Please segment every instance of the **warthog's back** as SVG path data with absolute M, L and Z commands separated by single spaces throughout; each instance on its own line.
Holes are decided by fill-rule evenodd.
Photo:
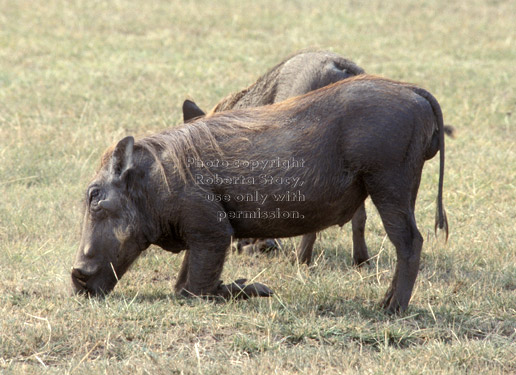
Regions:
M 231 158 L 242 157 L 249 159 L 260 158 L 264 155 L 272 155 L 282 158 L 297 156 L 309 157 L 314 167 L 324 165 L 324 161 L 337 156 L 352 171 L 366 170 L 390 163 L 400 163 L 404 159 L 411 144 L 414 140 L 425 147 L 436 126 L 435 119 L 430 104 L 423 98 L 412 91 L 409 86 L 383 79 L 367 76 L 360 76 L 345 80 L 312 92 L 273 105 L 212 115 L 205 120 L 215 136 L 222 135 L 218 140 L 226 156 Z M 231 137 L 226 136 L 229 127 L 233 133 Z M 337 172 L 334 168 L 330 168 L 330 172 Z
M 318 229 L 334 224 L 342 224 L 349 220 L 366 195 L 361 185 L 361 176 L 372 171 L 392 168 L 403 163 L 422 162 L 423 150 L 428 146 L 434 127 L 434 117 L 430 105 L 405 85 L 374 77 L 359 77 L 339 82 L 311 93 L 269 106 L 218 113 L 189 126 L 209 129 L 221 152 L 209 145 L 199 148 L 197 157 L 200 163 L 190 165 L 198 189 L 214 189 L 218 195 L 233 197 L 249 197 L 241 200 L 229 199 L 223 207 L 230 212 L 271 212 L 278 208 L 298 212 L 308 226 L 315 221 L 320 224 Z M 300 234 L 307 230 L 303 224 L 296 223 L 294 231 L 285 233 L 283 228 L 274 231 L 277 217 L 256 216 L 256 220 L 248 215 L 244 219 L 233 221 L 237 236 L 290 236 Z M 278 200 L 286 193 L 294 195 L 291 200 Z M 280 163 L 292 162 L 293 167 L 283 167 Z

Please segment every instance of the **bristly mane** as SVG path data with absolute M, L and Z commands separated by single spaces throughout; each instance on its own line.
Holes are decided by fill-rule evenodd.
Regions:
M 174 167 L 173 173 L 177 173 L 182 180 L 186 181 L 188 177 L 192 177 L 187 166 L 187 158 L 190 156 L 199 159 L 201 159 L 199 150 L 207 146 L 221 153 L 219 145 L 213 134 L 212 130 L 202 120 L 197 122 L 164 131 L 136 141 L 136 146 L 146 150 L 153 156 L 158 167 L 161 171 L 163 178 L 167 181 L 164 164 L 173 165 Z
M 211 158 L 224 158 L 224 153 L 220 146 L 220 142 L 229 143 L 234 147 L 244 147 L 249 140 L 247 135 L 270 128 L 279 126 L 263 120 L 263 116 L 248 116 L 245 112 L 235 112 L 225 113 L 220 116 L 213 116 L 174 128 L 140 139 L 135 144 L 135 149 L 142 149 L 151 154 L 165 182 L 169 185 L 165 165 L 174 167 L 173 171 L 168 170 L 186 182 L 189 178 L 193 179 L 188 164 L 189 157 L 199 160 L 203 159 L 203 151 L 208 150 Z

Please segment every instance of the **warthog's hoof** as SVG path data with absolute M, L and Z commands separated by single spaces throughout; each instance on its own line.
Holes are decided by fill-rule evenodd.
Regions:
M 352 263 L 353 265 L 353 266 L 361 268 L 362 267 L 371 265 L 371 262 L 368 257 L 367 259 L 353 259 Z
M 247 285 L 244 283 L 248 280 L 244 279 L 239 279 L 230 284 L 221 284 L 217 291 L 217 295 L 226 298 L 247 299 L 251 297 L 268 297 L 272 295 L 273 291 L 266 286 L 260 283 L 255 283 Z
M 382 308 L 385 309 L 386 313 L 391 315 L 393 314 L 397 314 L 405 312 L 408 306 L 408 301 L 404 304 L 394 297 L 394 291 L 392 287 L 390 287 L 383 299 L 381 303 Z
M 254 248 L 255 252 L 264 252 L 262 253 L 269 252 L 278 250 L 281 248 L 281 244 L 280 240 L 273 239 L 269 238 L 270 239 L 261 239 L 255 242 L 254 244 Z
M 242 252 L 250 254 L 259 253 L 266 253 L 278 250 L 281 248 L 281 241 L 274 239 L 270 238 L 268 239 L 242 239 L 238 240 L 237 245 L 237 249 L 238 253 L 242 253 Z

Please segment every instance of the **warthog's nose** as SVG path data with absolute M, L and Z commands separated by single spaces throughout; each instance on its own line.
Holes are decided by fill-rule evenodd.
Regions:
M 72 279 L 75 285 L 80 288 L 85 288 L 86 286 L 87 281 L 95 274 L 98 268 L 96 266 L 92 269 L 85 269 L 77 267 L 73 267 L 71 273 Z
M 85 280 L 87 280 L 88 279 L 90 275 L 86 273 L 82 270 L 79 268 L 72 268 L 72 276 L 78 279 Z
M 71 271 L 72 278 L 75 284 L 80 287 L 84 288 L 90 276 L 90 275 L 85 274 L 81 269 L 77 268 L 72 268 L 72 273 Z

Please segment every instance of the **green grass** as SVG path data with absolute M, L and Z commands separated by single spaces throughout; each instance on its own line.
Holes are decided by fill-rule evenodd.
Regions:
M 0 371 L 7 373 L 73 373 L 332 374 L 350 373 L 365 374 L 515 374 L 516 368 L 516 31 L 514 27 L 515 1 L 460 1 L 302 1 L 283 2 L 220 1 L 18 1 L 0 0 Z M 297 239 L 285 241 L 284 255 L 273 257 L 230 254 L 223 273 L 225 281 L 244 276 L 265 283 L 277 293 L 271 298 L 223 303 L 175 297 L 172 287 L 182 258 L 151 247 L 104 301 L 69 296 L 69 272 L 79 240 L 82 196 L 105 148 L 127 134 L 142 136 L 180 123 L 182 99 L 191 97 L 207 110 L 226 94 L 245 87 L 286 56 L 307 46 L 329 49 L 347 56 L 371 73 L 416 83 L 430 90 L 441 103 L 446 122 L 457 126 L 457 139 L 448 140 L 444 200 L 452 230 L 447 245 L 433 236 L 433 218 L 437 188 L 438 157 L 426 164 L 417 204 L 418 225 L 425 239 L 421 269 L 408 311 L 403 316 L 387 317 L 378 306 L 392 276 L 396 257 L 373 206 L 369 202 L 366 240 L 375 259 L 370 267 L 358 270 L 351 266 L 350 226 L 325 230 L 316 243 L 316 260 L 310 269 L 288 262 Z

